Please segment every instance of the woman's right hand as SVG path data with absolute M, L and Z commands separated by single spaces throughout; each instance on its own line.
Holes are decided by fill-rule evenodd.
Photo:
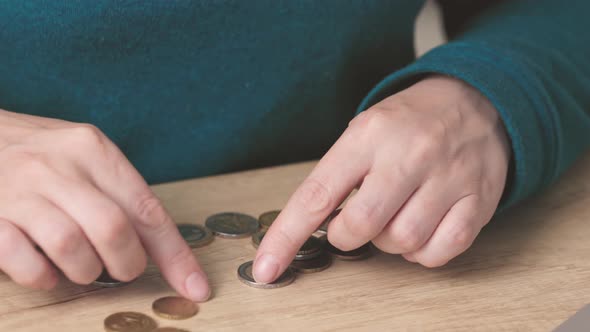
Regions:
M 205 301 L 210 295 L 206 276 L 160 201 L 152 192 L 144 180 L 119 149 L 96 126 L 14 113 L 0 110 L 0 269 L 21 285 L 34 288 L 51 289 L 58 282 L 56 266 L 72 281 L 81 284 L 92 283 L 105 267 L 113 278 L 123 281 L 129 281 L 139 276 L 145 268 L 148 254 L 159 267 L 163 275 L 175 290 L 182 295 L 195 301 Z M 37 244 L 47 256 L 34 248 Z

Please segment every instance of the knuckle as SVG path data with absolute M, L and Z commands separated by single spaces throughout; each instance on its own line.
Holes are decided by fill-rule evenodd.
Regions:
M 127 241 L 130 227 L 129 226 L 128 219 L 124 212 L 118 206 L 112 207 L 109 211 L 105 213 L 105 220 L 104 227 L 101 228 L 101 231 L 98 236 L 103 241 L 112 245 L 124 240 Z
M 438 125 L 436 121 L 428 125 L 420 125 L 414 130 L 415 134 L 412 141 L 409 145 L 411 153 L 409 154 L 409 158 L 414 164 L 423 165 L 428 165 L 435 161 L 438 156 L 440 156 L 443 151 L 444 145 L 446 141 L 446 129 L 440 129 L 442 125 Z
M 356 237 L 368 238 L 372 236 L 374 231 L 372 225 L 375 225 L 371 221 L 374 216 L 374 211 L 368 205 L 361 203 L 354 206 L 344 210 L 343 215 L 343 221 L 350 233 Z
M 326 212 L 326 215 L 332 205 L 333 199 L 332 195 L 329 189 L 322 181 L 315 179 L 306 179 L 299 189 L 296 196 L 296 200 L 299 206 L 303 208 L 305 211 L 313 213 L 322 213 Z
M 422 239 L 417 230 L 413 227 L 404 224 L 393 226 L 391 233 L 391 240 L 399 250 L 403 253 L 412 252 L 420 248 L 422 244 Z
M 171 221 L 162 203 L 154 194 L 149 191 L 139 196 L 136 201 L 134 210 L 138 218 L 139 223 L 149 229 L 158 231 L 172 222 Z
M 352 120 L 349 124 L 350 128 L 362 133 L 371 133 L 385 129 L 388 121 L 388 116 L 389 110 L 384 109 L 375 107 L 361 113 Z
M 73 143 L 81 146 L 86 149 L 94 149 L 104 145 L 104 139 L 105 137 L 100 130 L 95 126 L 91 124 L 76 124 L 78 125 L 68 128 L 68 134 L 69 138 Z
M 470 246 L 474 238 L 474 234 L 473 230 L 471 226 L 463 225 L 465 226 L 453 228 L 448 234 L 449 242 L 453 247 L 465 249 Z
M 45 240 L 44 240 L 47 247 L 48 252 L 52 253 L 58 257 L 71 255 L 71 254 L 76 252 L 80 247 L 82 240 L 83 236 L 81 231 L 77 227 L 68 225 L 62 225 L 59 231 L 46 234 Z

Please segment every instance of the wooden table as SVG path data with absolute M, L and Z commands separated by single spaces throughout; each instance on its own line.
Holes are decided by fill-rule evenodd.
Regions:
M 316 331 L 320 330 L 425 331 L 550 331 L 590 301 L 590 155 L 579 162 L 561 181 L 546 192 L 494 220 L 485 228 L 469 251 L 442 268 L 429 269 L 407 262 L 398 256 L 382 254 L 357 262 L 335 261 L 332 267 L 322 273 L 302 275 L 289 287 L 271 290 L 258 290 L 242 284 L 236 276 L 237 267 L 256 255 L 249 239 L 234 240 L 217 238 L 209 246 L 195 250 L 211 280 L 215 297 L 201 305 L 197 317 L 183 321 L 166 321 L 158 318 L 159 325 L 181 327 L 194 331 Z M 0 331 L 103 331 L 103 319 L 111 313 L 132 310 L 151 314 L 151 303 L 159 297 L 174 294 L 151 265 L 142 277 L 130 285 L 116 289 L 103 289 L 92 286 L 76 286 L 64 280 L 56 290 L 49 292 L 32 291 L 16 286 L 4 275 L 0 276 Z M 282 207 L 292 191 L 313 167 L 313 162 L 160 185 L 153 187 L 178 223 L 203 223 L 208 215 L 223 211 L 237 211 L 257 215 L 265 211 Z

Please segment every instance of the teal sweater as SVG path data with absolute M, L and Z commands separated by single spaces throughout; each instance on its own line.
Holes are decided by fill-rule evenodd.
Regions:
M 156 0 L 148 1 L 116 0 L 33 0 L 0 2 L 0 109 L 90 123 L 102 129 L 123 151 L 150 183 L 188 178 L 321 157 L 355 114 L 431 72 L 455 76 L 475 86 L 494 103 L 505 123 L 512 142 L 514 170 L 504 202 L 506 207 L 554 181 L 590 143 L 590 36 L 586 16 L 590 9 L 590 0 L 564 1 L 554 0 L 510 1 L 471 18 L 454 40 L 413 62 L 413 23 L 423 2 L 411 0 L 324 0 L 188 1 Z

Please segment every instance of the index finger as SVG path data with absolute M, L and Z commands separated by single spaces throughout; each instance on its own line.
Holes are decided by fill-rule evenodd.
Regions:
M 201 268 L 192 252 L 180 234 L 172 219 L 160 201 L 153 193 L 143 178 L 122 153 L 113 143 L 107 142 L 107 153 L 112 154 L 103 160 L 92 160 L 86 165 L 97 187 L 119 204 L 129 217 L 146 251 L 160 269 L 164 277 L 173 288 L 181 295 L 194 301 L 206 301 L 210 295 L 210 291 L 205 273 Z
M 258 249 L 253 268 L 253 275 L 256 281 L 263 283 L 270 283 L 280 276 L 290 264 L 298 250 L 325 219 L 348 195 L 362 179 L 370 167 L 369 156 L 370 151 L 358 149 L 344 134 L 325 155 L 307 178 L 293 194 L 280 214 L 266 233 Z

